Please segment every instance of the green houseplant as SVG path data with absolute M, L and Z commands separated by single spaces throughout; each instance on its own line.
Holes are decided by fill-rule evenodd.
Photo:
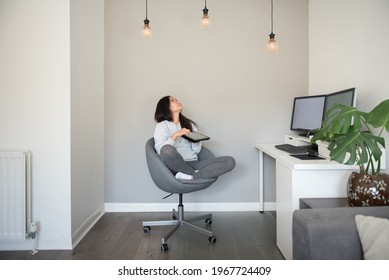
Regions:
M 389 133 L 389 99 L 381 102 L 369 112 L 364 112 L 352 107 L 339 104 L 335 104 L 331 109 L 326 112 L 326 118 L 323 122 L 321 127 L 312 138 L 310 142 L 314 143 L 319 140 L 328 142 L 329 155 L 331 160 L 348 165 L 357 165 L 360 173 L 354 172 L 350 175 L 348 186 L 348 199 L 350 206 L 389 205 L 389 175 L 381 173 L 381 164 L 382 152 L 381 148 L 385 148 L 385 139 L 381 136 L 385 131 Z

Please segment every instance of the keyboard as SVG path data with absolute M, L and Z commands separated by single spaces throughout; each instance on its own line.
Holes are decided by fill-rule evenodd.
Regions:
M 312 145 L 294 146 L 290 144 L 277 144 L 279 145 L 275 145 L 275 149 L 276 148 L 289 153 L 289 154 L 306 153 L 310 150 L 312 149 Z

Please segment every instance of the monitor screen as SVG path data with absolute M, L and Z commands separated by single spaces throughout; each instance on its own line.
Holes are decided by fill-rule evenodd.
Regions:
M 324 120 L 326 117 L 326 112 L 330 109 L 331 109 L 334 104 L 341 104 L 353 107 L 356 107 L 356 103 L 355 88 L 352 88 L 340 91 L 329 94 L 326 95 L 324 110 L 324 116 L 323 114 Z
M 321 125 L 323 120 L 324 104 L 325 106 L 326 95 L 313 95 L 311 96 L 295 97 L 294 102 L 293 108 L 291 125 L 290 129 L 304 134 L 308 134 L 312 130 L 321 128 Z

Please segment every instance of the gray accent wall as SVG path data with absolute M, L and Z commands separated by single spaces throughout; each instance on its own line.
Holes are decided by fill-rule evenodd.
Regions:
M 105 15 L 105 202 L 110 203 L 152 203 L 175 202 L 175 196 L 162 201 L 163 192 L 156 188 L 149 175 L 144 154 L 144 146 L 147 139 L 153 135 L 155 123 L 153 119 L 157 100 L 166 95 L 172 95 L 179 99 L 184 107 L 183 113 L 197 122 L 200 130 L 212 138 L 204 143 L 218 155 L 231 155 L 237 160 L 236 168 L 230 173 L 223 176 L 210 188 L 204 191 L 187 195 L 185 201 L 206 203 L 221 202 L 255 202 L 259 201 L 258 178 L 258 153 L 254 146 L 258 142 L 280 143 L 289 131 L 293 96 L 308 95 L 308 0 L 293 1 L 281 0 L 274 2 L 274 32 L 280 45 L 279 53 L 273 55 L 266 52 L 265 47 L 270 31 L 270 1 L 246 0 L 214 0 L 207 3 L 212 24 L 209 29 L 202 28 L 200 22 L 204 2 L 198 1 L 149 1 L 148 15 L 154 36 L 148 40 L 141 39 L 140 33 L 145 15 L 144 1 L 106 1 Z M 275 201 L 274 187 L 265 189 L 265 201 Z M 273 184 L 274 177 L 269 175 L 269 181 Z

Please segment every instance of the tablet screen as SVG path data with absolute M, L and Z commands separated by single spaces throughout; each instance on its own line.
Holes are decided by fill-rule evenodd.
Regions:
M 208 140 L 211 138 L 207 136 L 195 131 L 194 131 L 189 134 L 181 136 L 188 140 L 193 142 L 197 142 L 201 141 Z

